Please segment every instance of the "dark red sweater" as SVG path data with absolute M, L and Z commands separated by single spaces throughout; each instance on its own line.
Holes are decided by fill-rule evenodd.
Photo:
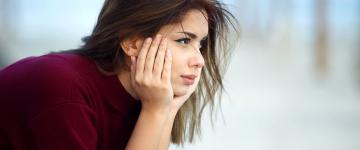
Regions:
M 125 91 L 116 75 L 108 76 L 101 74 L 96 67 L 95 63 L 91 60 L 81 56 L 73 54 L 49 54 L 38 57 L 31 57 L 23 59 L 7 67 L 0 71 L 0 150 L 114 150 L 119 150 L 124 149 L 129 139 L 138 117 L 141 107 L 140 102 L 134 99 Z

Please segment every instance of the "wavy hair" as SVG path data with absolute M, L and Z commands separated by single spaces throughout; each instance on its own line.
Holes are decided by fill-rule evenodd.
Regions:
M 231 44 L 229 38 L 229 31 L 235 31 L 238 33 L 237 25 L 238 23 L 233 15 L 226 9 L 224 4 L 216 0 L 106 0 L 102 8 L 95 26 L 91 35 L 83 38 L 84 45 L 78 49 L 70 51 L 87 57 L 95 61 L 98 66 L 99 70 L 105 74 L 117 74 L 121 68 L 126 67 L 125 60 L 126 56 L 121 48 L 120 43 L 124 40 L 131 37 L 138 37 L 142 38 L 154 36 L 164 25 L 180 23 L 187 12 L 194 9 L 203 11 L 207 14 L 209 28 L 208 37 L 201 49 L 205 62 L 205 66 L 201 73 L 199 85 L 195 91 L 179 110 L 175 118 L 171 136 L 172 143 L 177 144 L 183 144 L 187 141 L 193 143 L 195 135 L 201 135 L 201 120 L 205 107 L 209 106 L 212 117 L 215 105 L 221 101 L 221 96 L 224 90 L 223 78 L 230 59 L 231 49 Z

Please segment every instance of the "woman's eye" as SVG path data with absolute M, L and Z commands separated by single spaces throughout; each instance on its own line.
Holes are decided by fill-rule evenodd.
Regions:
M 187 38 L 184 38 L 176 40 L 176 42 L 180 43 L 181 44 L 189 44 L 191 39 Z

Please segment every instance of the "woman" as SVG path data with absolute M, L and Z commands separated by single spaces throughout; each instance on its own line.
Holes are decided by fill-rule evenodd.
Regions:
M 212 108 L 215 104 L 215 93 L 222 88 L 223 66 L 227 60 L 228 51 L 224 48 L 229 24 L 233 18 L 231 14 L 227 12 L 219 2 L 211 0 L 106 0 L 92 34 L 84 39 L 84 45 L 79 49 L 26 58 L 15 63 L 0 71 L 0 149 L 4 150 L 11 149 L 21 150 L 25 149 L 56 150 L 64 149 L 79 150 L 111 149 L 148 150 L 167 149 L 171 140 L 175 144 L 182 144 L 187 140 L 192 142 L 195 135 L 200 133 L 200 125 L 201 115 L 206 105 Z M 218 45 L 223 46 L 220 50 Z

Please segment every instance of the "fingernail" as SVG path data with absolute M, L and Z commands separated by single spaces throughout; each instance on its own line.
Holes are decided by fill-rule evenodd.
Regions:
M 151 42 L 152 38 L 150 37 L 149 36 L 146 40 L 146 42 Z

